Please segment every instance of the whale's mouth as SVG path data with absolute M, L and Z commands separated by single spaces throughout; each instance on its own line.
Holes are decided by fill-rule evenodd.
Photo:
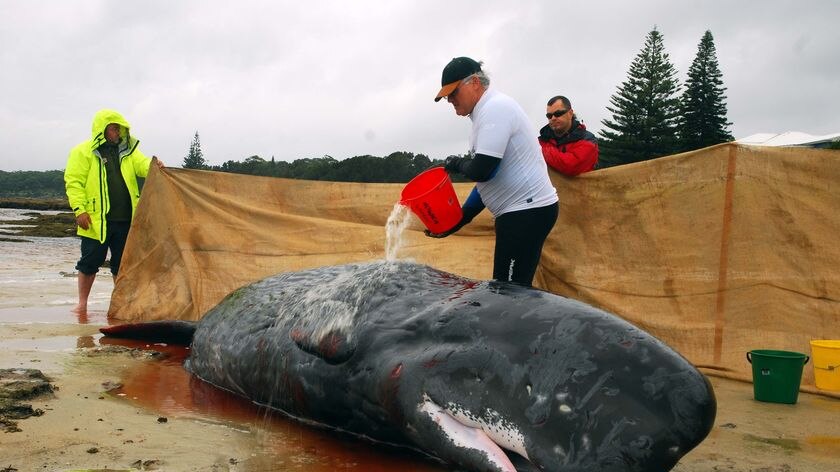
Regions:
M 479 451 L 486 457 L 487 463 L 496 469 L 503 472 L 517 472 L 512 459 L 521 464 L 521 459 L 515 456 L 509 456 L 507 451 L 514 452 L 523 458 L 528 459 L 522 434 L 508 421 L 493 413 L 489 415 L 493 419 L 489 420 L 470 413 L 454 406 L 442 407 L 424 395 L 424 401 L 419 406 L 420 411 L 427 413 L 434 422 L 438 425 L 454 447 Z

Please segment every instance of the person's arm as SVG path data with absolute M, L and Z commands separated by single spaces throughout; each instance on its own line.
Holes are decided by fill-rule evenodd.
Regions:
M 433 233 L 427 229 L 424 232 L 427 236 L 435 238 L 444 238 L 456 232 L 475 218 L 485 207 L 478 191 L 475 186 L 462 207 L 462 219 L 451 229 L 442 233 Z
M 575 176 L 588 171 L 592 170 L 597 162 L 599 151 L 596 143 L 584 139 L 564 144 L 558 145 L 552 140 L 539 139 L 543 155 L 547 164 L 556 171 L 569 176 Z
M 472 158 L 453 156 L 449 156 L 445 161 L 445 169 L 450 173 L 459 173 L 476 182 L 484 182 L 490 179 L 494 175 L 496 170 L 501 162 L 500 158 L 490 156 L 482 154 L 477 154 Z
M 86 208 L 87 198 L 85 189 L 89 168 L 89 161 L 84 157 L 79 149 L 74 148 L 69 155 L 64 175 L 66 195 L 71 208 L 76 218 L 77 224 L 84 229 L 88 228 L 90 224 L 90 218 Z
M 149 171 L 152 159 L 148 157 L 141 152 L 139 148 L 135 147 L 135 148 L 129 157 L 131 160 L 132 165 L 136 176 L 144 178 L 148 176 Z

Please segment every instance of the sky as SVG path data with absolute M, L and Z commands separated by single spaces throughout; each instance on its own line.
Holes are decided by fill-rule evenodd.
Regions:
M 840 1 L 826 0 L 806 2 L 771 0 L 507 1 L 497 0 L 349 1 L 147 0 L 140 2 L 93 0 L 0 0 L 0 171 L 64 169 L 70 148 L 89 138 L 93 114 L 107 107 L 123 113 L 145 154 L 159 156 L 168 166 L 181 166 L 197 131 L 204 157 L 211 166 L 252 156 L 287 161 L 328 155 L 340 160 L 359 155 L 385 156 L 396 151 L 422 153 L 434 159 L 467 152 L 471 120 L 455 115 L 449 103 L 432 101 L 440 87 L 441 70 L 452 57 L 467 56 L 483 62 L 492 87 L 514 98 L 532 119 L 535 134 L 545 123 L 545 102 L 557 93 L 568 96 L 577 115 L 597 135 L 611 115 L 607 108 L 652 28 L 657 28 L 682 84 L 706 29 L 712 32 L 723 77 L 732 135 L 739 138 L 758 133 L 802 132 L 821 135 L 840 132 L 840 27 Z

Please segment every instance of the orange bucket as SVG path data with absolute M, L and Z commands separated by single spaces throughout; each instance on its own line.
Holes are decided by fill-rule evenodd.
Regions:
M 427 170 L 418 175 L 409 182 L 402 191 L 400 203 L 410 208 L 411 210 L 432 233 L 443 233 L 454 227 L 462 219 L 462 210 L 450 178 L 448 174 L 443 167 L 436 167 Z

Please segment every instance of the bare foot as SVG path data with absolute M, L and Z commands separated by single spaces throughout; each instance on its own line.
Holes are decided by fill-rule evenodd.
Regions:
M 80 315 L 86 315 L 87 313 L 87 309 L 86 304 L 78 304 L 76 307 L 71 310 L 74 313 L 76 313 Z

